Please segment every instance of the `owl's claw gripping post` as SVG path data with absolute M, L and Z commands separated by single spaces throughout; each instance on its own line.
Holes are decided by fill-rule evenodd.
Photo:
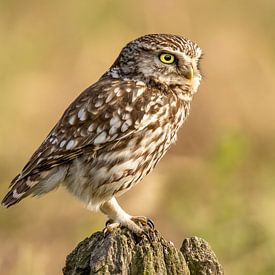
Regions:
M 136 223 L 140 223 L 144 226 L 148 226 L 152 229 L 154 229 L 154 223 L 151 219 L 144 216 L 133 216 L 131 219 L 132 221 Z
M 107 233 L 112 233 L 113 230 L 120 227 L 121 225 L 121 224 L 117 222 L 113 222 L 112 220 L 108 220 L 105 224 L 105 228 L 103 230 L 104 235 L 105 235 L 106 237 Z
M 115 222 L 111 219 L 108 219 L 105 224 L 105 227 L 109 227 L 107 226 L 110 225 L 114 223 Z
M 152 229 L 156 228 L 155 227 L 153 220 L 149 218 L 147 218 L 148 220 L 147 219 L 147 223 L 151 228 Z
M 106 215 L 109 217 L 109 221 L 107 221 L 106 225 L 107 229 L 109 225 L 113 227 L 109 222 L 110 221 L 116 224 L 117 223 L 121 225 L 126 227 L 135 233 L 139 235 L 143 233 L 143 229 L 137 224 L 139 223 L 142 225 L 147 225 L 152 226 L 152 221 L 143 216 L 139 216 L 133 217 L 126 213 L 119 205 L 114 197 L 112 199 L 104 203 L 100 206 L 100 210 Z

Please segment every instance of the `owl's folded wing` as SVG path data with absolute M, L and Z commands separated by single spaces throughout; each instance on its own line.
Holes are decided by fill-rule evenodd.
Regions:
M 68 162 L 78 157 L 88 150 L 91 155 L 101 148 L 111 143 L 116 143 L 143 129 L 158 120 L 157 112 L 161 111 L 165 100 L 165 96 L 161 97 L 148 88 L 141 82 L 101 79 L 95 84 L 86 89 L 83 93 L 78 96 L 74 102 L 70 105 L 56 125 L 38 149 L 37 149 L 19 175 L 11 182 L 11 186 L 20 180 L 30 175 L 36 174 L 54 167 Z M 151 97 L 158 97 L 157 100 L 152 101 Z M 149 103 L 154 102 L 154 105 Z

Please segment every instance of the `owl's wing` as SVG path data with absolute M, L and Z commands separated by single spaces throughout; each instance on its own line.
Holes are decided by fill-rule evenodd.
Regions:
M 145 86 L 143 82 L 126 81 L 105 79 L 101 79 L 96 83 L 88 88 L 70 105 L 56 125 L 41 145 L 33 155 L 20 174 L 12 181 L 11 186 L 18 181 L 30 175 L 39 173 L 70 161 L 81 155 L 85 150 L 89 150 L 91 155 L 99 149 L 110 143 L 116 143 L 134 133 L 143 129 L 149 124 L 157 120 L 156 112 L 157 108 L 150 103 L 154 95 L 154 91 Z M 159 99 L 152 101 L 159 106 L 163 103 L 159 95 L 155 95 Z M 149 116 L 148 112 L 152 113 Z

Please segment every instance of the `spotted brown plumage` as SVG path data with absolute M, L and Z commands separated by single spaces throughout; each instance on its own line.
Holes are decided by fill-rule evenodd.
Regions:
M 62 184 L 72 193 L 85 203 L 91 209 L 99 209 L 113 221 L 128 227 L 136 232 L 140 231 L 133 218 L 121 209 L 115 198 L 129 189 L 151 171 L 170 146 L 176 139 L 177 132 L 189 113 L 190 103 L 194 94 L 197 90 L 201 79 L 199 68 L 199 62 L 201 55 L 201 49 L 194 43 L 180 36 L 160 34 L 154 34 L 141 37 L 127 44 L 109 70 L 94 84 L 88 88 L 72 103 L 17 177 L 11 182 L 10 190 L 1 203 L 7 208 L 29 195 L 41 195 L 48 192 Z

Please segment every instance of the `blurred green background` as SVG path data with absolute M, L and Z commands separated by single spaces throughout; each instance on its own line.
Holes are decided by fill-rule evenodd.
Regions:
M 0 191 L 1 197 L 5 194 L 10 180 L 17 174 L 72 100 L 83 90 L 98 79 L 112 63 L 121 49 L 129 41 L 146 33 L 171 33 L 183 35 L 197 42 L 205 52 L 202 66 L 205 77 L 192 105 L 191 116 L 180 132 L 177 143 L 149 177 L 119 200 L 130 214 L 150 216 L 164 236 L 179 246 L 185 237 L 196 235 L 204 238 L 211 244 L 227 274 L 275 274 L 275 155 L 275 121 L 275 83 L 275 4 L 274 0 L 206 1 L 164 1 L 160 0 L 120 1 L 103 0 L 97 1 L 33 1 L 0 0 L 0 172 L 1 178 Z M 40 199 L 28 199 L 8 210 L 0 209 L 0 274 L 31 275 L 60 274 L 67 254 L 84 238 L 104 226 L 105 217 L 98 213 L 90 213 L 78 201 L 60 189 Z

